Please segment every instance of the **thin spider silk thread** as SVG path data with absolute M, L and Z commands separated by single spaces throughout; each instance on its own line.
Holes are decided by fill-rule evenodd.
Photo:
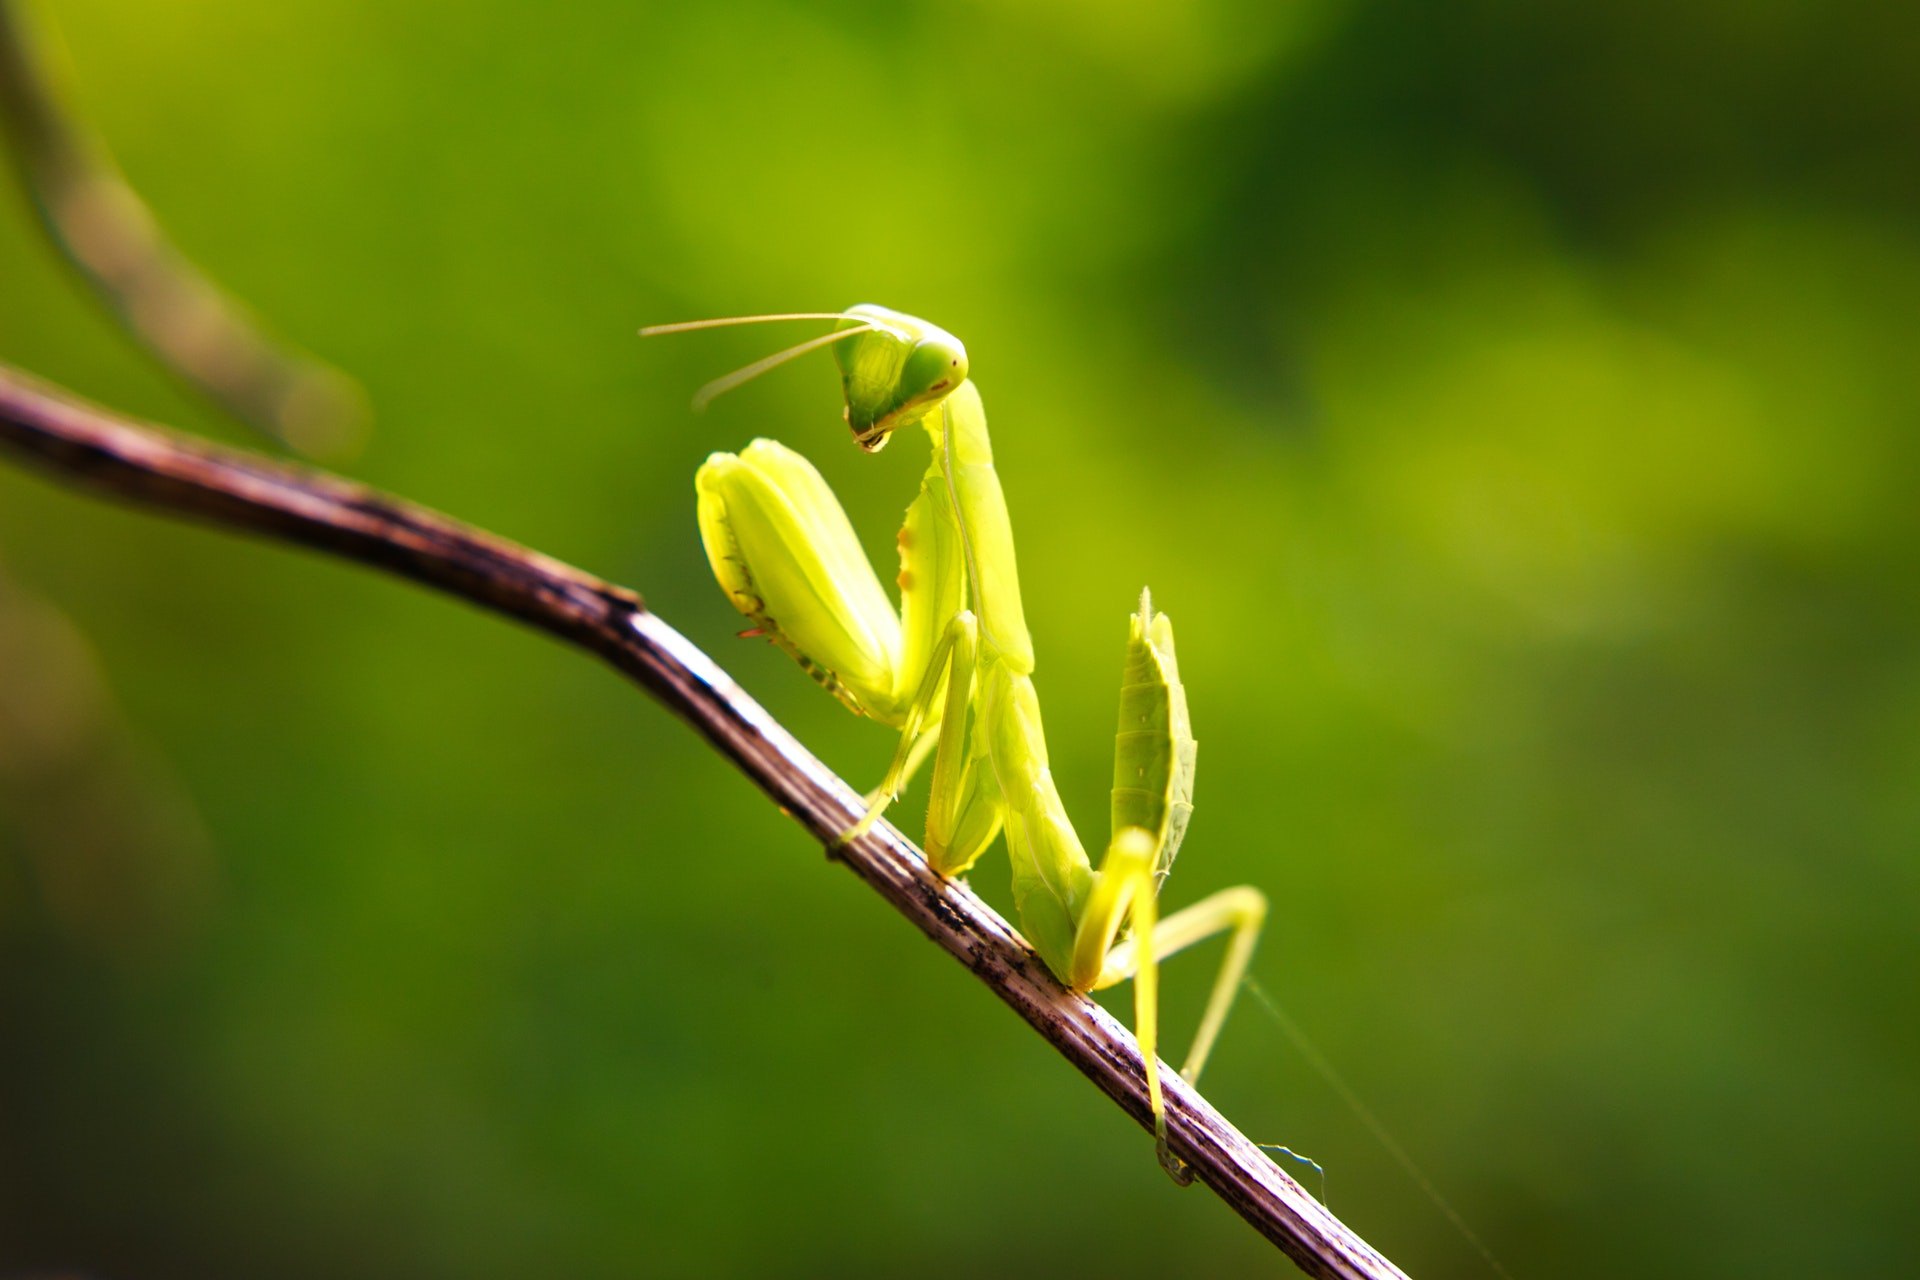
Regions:
M 1513 1280 L 1511 1275 L 1374 1114 L 1293 1021 L 1249 974 L 1243 978 L 1243 985 L 1268 1012 L 1307 1062 L 1337 1094 L 1374 1137 L 1497 1275 L 1506 1280 Z

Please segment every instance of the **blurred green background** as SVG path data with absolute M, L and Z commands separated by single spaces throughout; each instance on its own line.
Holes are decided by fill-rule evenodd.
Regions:
M 691 474 L 707 451 L 774 434 L 818 460 L 882 563 L 925 453 L 915 440 L 868 459 L 848 445 L 825 357 L 786 369 L 692 417 L 690 392 L 803 330 L 637 340 L 641 323 L 877 301 L 928 316 L 968 341 L 1013 510 L 1054 760 L 1069 806 L 1099 839 L 1126 612 L 1143 582 L 1176 620 L 1201 753 L 1197 817 L 1167 903 L 1251 881 L 1276 904 L 1255 970 L 1518 1277 L 1910 1274 L 1920 1125 L 1920 16 L 1910 4 L 1785 0 L 1424 4 L 1414 0 L 966 0 L 557 5 L 76 0 L 56 6 L 87 110 L 180 245 L 282 330 L 365 380 L 379 423 L 350 473 L 634 586 L 848 778 L 876 778 L 891 745 L 740 627 L 708 575 L 694 525 Z M 1206 1192 L 1170 1187 L 1139 1130 L 666 714 L 590 660 L 450 601 L 319 558 L 106 506 L 0 467 L 0 684 L 16 737 L 0 766 L 0 1274 L 67 1266 L 105 1277 L 1277 1274 L 1292 1270 Z M 1244 1000 L 1209 1071 L 1209 1094 L 1253 1136 L 1318 1158 L 1336 1211 L 1417 1277 L 1488 1271 L 1258 1008 Z M 0 356 L 124 410 L 245 443 L 129 348 L 9 194 L 0 203 Z M 1206 960 L 1171 976 L 1175 1042 L 1197 1017 Z M 1004 905 L 1005 860 L 993 854 L 973 880 Z

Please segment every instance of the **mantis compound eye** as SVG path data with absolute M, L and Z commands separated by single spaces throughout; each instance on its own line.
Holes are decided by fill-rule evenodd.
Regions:
M 915 345 L 908 355 L 899 379 L 905 403 L 929 407 L 967 378 L 967 358 L 965 350 L 960 344 L 930 337 Z

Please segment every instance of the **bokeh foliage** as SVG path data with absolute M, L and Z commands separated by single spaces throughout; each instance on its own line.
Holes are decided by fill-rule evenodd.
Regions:
M 928 315 L 968 340 L 1013 506 L 1055 760 L 1071 808 L 1098 838 L 1125 613 L 1143 581 L 1176 620 L 1202 754 L 1196 823 L 1167 901 L 1252 881 L 1277 907 L 1256 970 L 1520 1276 L 1895 1275 L 1910 1268 L 1920 1109 L 1920 360 L 1920 18 L 1910 4 L 1803 0 L 1423 4 L 1410 0 L 851 0 L 654 6 L 75 0 L 57 7 L 87 108 L 180 244 L 288 333 L 366 381 L 380 421 L 355 474 L 635 586 L 846 775 L 876 777 L 890 745 L 738 628 L 705 572 L 689 480 L 704 452 L 772 433 L 817 458 L 881 558 L 923 458 L 915 441 L 868 460 L 847 445 L 823 358 L 688 415 L 692 388 L 768 349 L 768 330 L 639 343 L 639 323 L 873 300 Z M 1141 1134 L 666 715 L 578 656 L 449 602 L 318 559 L 109 508 L 0 469 L 0 551 L 28 623 L 0 631 L 13 707 L 69 708 L 146 817 L 46 829 L 44 787 L 1 785 L 0 1270 L 79 1265 L 104 1276 L 1219 1275 L 1289 1270 L 1209 1196 L 1168 1186 Z M 1209 1093 L 1250 1132 L 1320 1159 L 1338 1212 L 1417 1276 L 1486 1272 L 1258 1010 L 1243 1004 L 1210 1070 Z M 47 253 L 20 200 L 0 201 L 0 356 L 127 410 L 241 440 L 139 359 Z M 1202 973 L 1171 980 L 1176 1030 L 1197 1010 Z M 1004 902 L 1004 863 L 989 857 L 974 879 Z

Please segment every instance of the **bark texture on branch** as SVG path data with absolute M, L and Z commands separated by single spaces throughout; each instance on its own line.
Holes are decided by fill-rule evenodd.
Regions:
M 131 422 L 0 365 L 0 448 L 65 480 L 166 512 L 260 533 L 381 568 L 521 620 L 604 658 L 689 724 L 861 879 L 970 970 L 1144 1128 L 1152 1131 L 1141 1057 L 1132 1034 L 1090 999 L 1063 988 L 1010 926 L 966 888 L 931 873 L 916 847 L 884 821 L 844 847 L 833 844 L 864 812 L 860 795 L 812 756 L 709 658 L 646 608 L 637 595 L 559 562 L 428 510 L 344 480 Z M 1163 1067 L 1170 1145 L 1208 1186 L 1311 1276 L 1379 1280 L 1404 1274 L 1331 1215 L 1174 1072 Z

